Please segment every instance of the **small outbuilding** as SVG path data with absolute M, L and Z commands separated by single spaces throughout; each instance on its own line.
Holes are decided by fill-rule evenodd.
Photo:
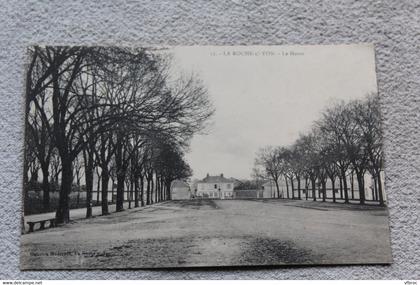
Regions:
M 248 199 L 261 198 L 265 198 L 263 195 L 263 190 L 261 189 L 235 189 L 234 192 L 234 198 L 237 199 Z
M 276 188 L 275 183 L 271 180 L 268 181 L 262 185 L 263 193 L 263 197 L 266 198 L 272 198 L 277 197 L 276 194 Z
M 191 199 L 191 193 L 189 185 L 184 181 L 180 180 L 176 180 L 172 182 L 171 187 L 171 199 L 174 200 L 187 200 Z

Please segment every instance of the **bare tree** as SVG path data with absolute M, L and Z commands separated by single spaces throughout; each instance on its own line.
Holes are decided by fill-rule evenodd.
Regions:
M 27 106 L 29 112 L 26 117 L 26 122 L 27 138 L 30 139 L 31 144 L 31 148 L 30 152 L 35 155 L 42 171 L 43 206 L 45 211 L 50 210 L 50 190 L 49 175 L 50 163 L 54 148 L 54 144 L 51 135 L 51 125 L 52 117 L 50 112 L 44 111 L 47 107 L 48 103 L 48 98 L 46 90 L 42 88 L 36 96 L 31 97 L 31 100 L 28 100 Z M 38 64 L 31 66 L 31 70 L 32 78 L 37 79 L 42 76 L 42 66 Z M 36 56 L 37 52 L 34 52 L 34 56 Z
M 301 165 L 305 168 L 303 170 L 305 174 L 309 179 L 311 181 L 312 195 L 313 200 L 316 201 L 316 182 L 319 172 L 319 166 L 320 168 L 319 159 L 319 154 L 317 150 L 317 139 L 313 133 L 308 133 L 310 134 L 300 136 L 296 143 L 297 148 L 299 149 L 301 153 L 300 156 L 303 162 Z
M 24 185 L 27 186 L 29 182 L 33 183 L 34 182 L 38 182 L 38 173 L 40 169 L 40 165 L 37 156 L 35 152 L 34 142 L 33 138 L 31 138 L 29 134 L 27 137 L 26 144 L 27 148 L 26 153 L 26 162 L 27 166 L 26 173 L 26 177 L 24 181 Z M 28 175 L 28 171 L 29 173 L 29 178 Z
M 255 168 L 261 168 L 265 174 L 265 176 L 271 179 L 274 183 L 276 187 L 277 194 L 277 198 L 281 197 L 280 193 L 279 182 L 280 178 L 284 175 L 285 165 L 284 160 L 282 156 L 282 149 L 269 146 L 260 149 L 257 154 L 255 161 Z
M 297 182 L 298 199 L 301 199 L 301 180 L 304 175 L 305 171 L 305 167 L 303 164 L 303 159 L 302 157 L 303 153 L 299 145 L 295 143 L 291 148 L 291 157 L 290 164 Z
M 278 147 L 263 148 L 257 154 L 256 162 L 253 171 L 254 175 L 262 173 L 276 182 L 283 174 L 288 192 L 289 182 L 292 189 L 292 196 L 294 200 L 294 180 L 298 182 L 298 198 L 300 198 L 300 183 L 302 176 L 305 180 L 306 198 L 308 200 L 308 179 L 311 183 L 313 201 L 317 199 L 316 190 L 318 190 L 318 196 L 324 203 L 327 199 L 327 180 L 331 180 L 333 202 L 337 202 L 335 182 L 339 178 L 341 194 L 344 189 L 344 202 L 349 204 L 349 199 L 347 179 L 351 178 L 352 199 L 354 200 L 353 173 L 356 174 L 358 186 L 360 204 L 365 204 L 365 188 L 364 181 L 367 170 L 374 179 L 373 196 L 379 196 L 380 205 L 384 205 L 382 189 L 381 172 L 383 167 L 382 134 L 378 98 L 376 94 L 371 94 L 362 100 L 353 100 L 347 103 L 341 102 L 332 105 L 325 109 L 320 120 L 316 121 L 313 127 L 309 133 L 301 135 L 290 148 Z
M 171 146 L 180 159 L 187 148 L 192 135 L 203 130 L 214 111 L 208 98 L 207 91 L 196 75 L 175 77 L 170 72 L 170 57 L 154 54 L 147 49 L 124 48 L 78 47 L 69 48 L 61 47 L 37 47 L 31 51 L 31 62 L 28 68 L 27 103 L 27 121 L 31 122 L 33 141 L 40 142 L 38 154 L 47 184 L 52 156 L 56 167 L 54 176 L 57 181 L 61 171 L 59 203 L 56 213 L 56 223 L 65 223 L 69 221 L 69 196 L 74 173 L 73 168 L 80 153 L 84 159 L 84 171 L 87 195 L 86 199 L 87 217 L 92 216 L 92 202 L 94 170 L 101 168 L 102 214 L 108 214 L 108 203 L 107 199 L 109 179 L 114 171 L 117 182 L 117 212 L 123 209 L 125 178 L 130 178 L 129 188 L 135 193 L 135 207 L 139 204 L 138 194 L 139 188 L 143 191 L 143 176 L 149 180 L 148 187 L 153 193 L 155 202 L 171 195 L 162 191 L 170 179 L 179 175 L 156 169 L 156 158 L 161 152 L 161 145 Z M 148 150 L 155 150 L 155 155 L 151 157 L 150 168 L 146 167 L 146 152 L 142 150 L 146 144 L 154 146 Z M 181 163 L 181 170 L 189 168 Z M 140 199 L 143 205 L 143 194 Z
M 334 145 L 334 150 L 337 154 L 336 158 L 336 162 L 340 171 L 341 180 L 343 185 L 345 203 L 349 203 L 347 179 L 347 171 L 351 165 L 351 161 L 349 158 L 348 151 L 353 143 L 352 133 L 353 125 L 352 118 L 349 114 L 348 108 L 344 103 L 340 103 L 324 110 L 322 119 L 317 123 L 320 130 Z
M 74 165 L 73 170 L 75 175 L 74 176 L 77 188 L 77 207 L 79 207 L 80 203 L 81 184 L 81 180 L 83 176 L 85 171 L 83 162 L 81 160 L 79 157 L 75 157 L 77 158 L 74 161 Z
M 103 132 L 99 137 L 97 145 L 99 145 L 94 149 L 95 153 L 96 163 L 101 169 L 101 207 L 102 215 L 109 215 L 108 202 L 108 192 L 110 176 L 110 166 L 111 160 L 113 156 L 115 148 L 113 148 L 112 133 L 108 132 L 107 133 Z
M 55 148 L 52 154 L 50 163 L 51 171 L 51 181 L 55 184 L 53 185 L 58 186 L 59 182 L 59 176 L 61 172 L 61 163 L 60 158 L 58 154 L 56 149 Z
M 379 98 L 377 94 L 369 94 L 366 99 L 355 106 L 354 111 L 354 118 L 358 126 L 362 136 L 361 141 L 363 145 L 363 149 L 367 162 L 367 167 L 373 178 L 375 184 L 378 188 L 378 193 L 380 205 L 384 205 L 383 191 L 382 187 L 381 174 L 383 167 L 384 156 L 383 155 L 383 138 L 381 122 L 381 115 L 379 107 Z
M 336 194 L 335 183 L 336 179 L 339 175 L 340 171 L 337 163 L 339 156 L 335 149 L 336 145 L 330 141 L 330 138 L 325 136 L 325 134 L 321 132 L 319 136 L 321 147 L 321 158 L 322 166 L 324 169 L 326 174 L 331 181 L 333 202 L 336 202 Z

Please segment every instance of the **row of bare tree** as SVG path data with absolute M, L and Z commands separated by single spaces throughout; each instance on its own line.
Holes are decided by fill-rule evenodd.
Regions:
M 100 176 L 102 209 L 102 214 L 108 214 L 109 178 L 116 178 L 116 211 L 123 211 L 124 194 L 128 186 L 134 197 L 134 207 L 170 198 L 170 184 L 175 179 L 185 178 L 191 175 L 191 170 L 183 157 L 193 134 L 203 129 L 214 111 L 204 86 L 196 76 L 174 76 L 170 55 L 161 50 L 130 48 L 98 47 L 36 47 L 29 49 L 29 63 L 27 68 L 26 103 L 26 141 L 24 181 L 37 180 L 39 171 L 42 175 L 44 207 L 49 210 L 49 186 L 52 179 L 60 185 L 59 204 L 56 210 L 57 223 L 69 222 L 69 195 L 75 179 L 80 182 L 82 174 L 86 187 L 86 217 L 92 216 L 92 199 L 94 175 Z
M 349 177 L 356 175 L 359 192 L 360 204 L 364 204 L 366 200 L 365 174 L 370 174 L 374 181 L 373 185 L 380 205 L 384 205 L 384 201 L 381 176 L 384 160 L 383 154 L 381 118 L 377 94 L 371 94 L 362 100 L 354 100 L 347 103 L 342 102 L 334 104 L 323 111 L 321 118 L 315 122 L 310 132 L 299 137 L 294 144 L 288 147 L 265 147 L 259 150 L 255 161 L 254 176 L 258 178 L 269 179 L 276 185 L 277 197 L 281 197 L 279 183 L 280 179 L 285 180 L 288 190 L 290 185 L 292 192 L 292 198 L 301 199 L 301 189 L 312 189 L 312 198 L 316 201 L 316 186 L 321 185 L 320 193 L 324 202 L 328 198 L 337 201 L 335 184 L 339 180 L 345 204 L 349 202 Z M 328 178 L 331 182 L 332 188 L 332 197 L 327 196 L 327 191 L 326 187 Z M 301 181 L 305 182 L 305 187 L 301 188 Z M 289 193 L 287 189 L 287 197 L 290 198 Z M 297 189 L 297 197 L 294 196 Z M 305 191 L 307 199 L 308 191 Z

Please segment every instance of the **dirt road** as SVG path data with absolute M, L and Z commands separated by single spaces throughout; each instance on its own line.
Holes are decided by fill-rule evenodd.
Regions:
M 203 200 L 199 201 L 171 201 L 86 220 L 80 220 L 62 227 L 22 235 L 21 269 L 120 268 L 140 268 L 192 266 L 216 266 L 295 264 L 323 264 L 386 263 L 391 260 L 387 211 L 383 208 L 336 205 L 302 201 L 272 200 Z

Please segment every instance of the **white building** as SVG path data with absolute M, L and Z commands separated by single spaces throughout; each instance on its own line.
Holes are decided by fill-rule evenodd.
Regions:
M 229 199 L 233 198 L 233 193 L 234 185 L 235 181 L 233 179 L 225 178 L 223 174 L 221 174 L 218 176 L 210 176 L 208 173 L 205 178 L 196 182 L 195 196 L 198 198 L 221 199 Z

